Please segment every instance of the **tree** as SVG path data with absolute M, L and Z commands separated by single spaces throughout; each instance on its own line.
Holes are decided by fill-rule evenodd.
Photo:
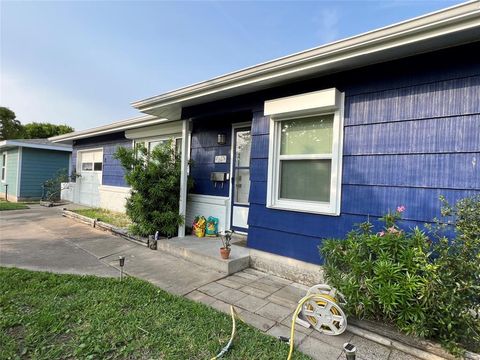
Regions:
M 126 204 L 126 213 L 134 223 L 129 230 L 134 234 L 144 236 L 152 235 L 157 231 L 164 236 L 174 236 L 178 230 L 178 226 L 184 223 L 184 218 L 179 213 L 180 179 L 181 174 L 180 157 L 175 151 L 172 140 L 157 146 L 149 153 L 146 147 L 142 144 L 138 144 L 135 149 L 119 147 L 115 154 L 115 158 L 119 160 L 126 173 L 125 177 L 126 181 L 131 188 L 131 195 Z
M 41 123 L 33 122 L 24 125 L 24 138 L 28 139 L 43 138 L 48 138 L 54 136 L 61 135 L 67 133 L 73 132 L 74 130 L 73 128 L 67 125 L 57 125 L 49 123 Z
M 20 122 L 16 117 L 15 113 L 7 107 L 0 107 L 0 140 L 15 139 L 21 138 L 23 135 L 23 128 Z

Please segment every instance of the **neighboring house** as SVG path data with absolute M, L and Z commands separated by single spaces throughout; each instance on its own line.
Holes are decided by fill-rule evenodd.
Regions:
M 0 141 L 0 161 L 1 169 L 0 198 L 11 201 L 40 200 L 43 193 L 43 185 L 45 181 L 54 177 L 59 171 L 64 170 L 68 171 L 70 158 L 72 149 L 70 145 L 56 144 L 51 142 L 46 139 L 17 139 Z
M 480 63 L 476 54 L 480 53 L 480 8 L 478 2 L 469 2 L 404 22 L 255 66 L 134 103 L 134 107 L 150 116 L 52 138 L 56 142 L 73 143 L 74 151 L 98 151 L 124 144 L 131 146 L 133 141 L 156 141 L 170 136 L 181 138 L 183 175 L 180 208 L 188 226 L 196 214 L 219 217 L 221 230 L 231 228 L 248 234 L 248 247 L 314 263 L 321 263 L 317 247 L 324 238 L 344 236 L 356 224 L 369 219 L 374 220 L 398 205 L 406 205 L 404 226 L 421 226 L 440 214 L 439 196 L 443 195 L 451 202 L 480 192 Z M 119 164 L 112 161 L 110 169 L 104 163 L 100 190 L 114 178 L 120 182 L 122 174 Z M 195 180 L 195 186 L 187 201 L 186 186 L 187 173 Z M 181 226 L 178 236 L 183 236 L 185 229 Z M 76 160 L 77 171 L 84 165 Z

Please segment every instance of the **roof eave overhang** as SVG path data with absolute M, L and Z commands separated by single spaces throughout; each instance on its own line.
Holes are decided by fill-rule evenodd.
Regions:
M 57 143 L 71 144 L 75 140 L 110 134 L 132 129 L 158 124 L 170 121 L 169 119 L 163 118 L 159 118 L 148 115 L 111 124 L 81 131 L 70 133 L 49 138 L 50 141 Z
M 72 148 L 71 147 L 51 145 L 47 144 L 35 144 L 12 140 L 6 140 L 0 142 L 0 151 L 18 147 L 19 147 L 48 150 L 60 151 L 71 152 Z
M 232 73 L 153 97 L 131 103 L 135 108 L 145 113 L 170 118 L 179 118 L 182 107 L 195 105 L 260 90 L 305 78 L 313 75 L 319 76 L 409 56 L 476 41 L 480 38 L 480 1 L 466 3 L 387 27 L 282 58 Z

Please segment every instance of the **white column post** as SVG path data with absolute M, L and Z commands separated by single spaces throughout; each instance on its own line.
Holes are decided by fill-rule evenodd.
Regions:
M 179 205 L 179 212 L 182 216 L 186 217 L 187 197 L 187 187 L 188 175 L 190 152 L 190 121 L 186 119 L 182 121 L 182 138 L 181 161 L 180 200 Z M 179 226 L 178 231 L 178 237 L 185 237 L 185 222 L 183 225 Z

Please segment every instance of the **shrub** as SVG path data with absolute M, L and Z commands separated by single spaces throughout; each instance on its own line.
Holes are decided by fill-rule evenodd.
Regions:
M 432 229 L 438 235 L 450 224 L 456 228 L 456 237 L 451 241 L 443 235 L 435 242 L 430 241 L 427 235 L 417 227 L 408 232 L 400 229 L 397 224 L 405 208 L 401 206 L 380 219 L 385 224 L 382 231 L 375 233 L 371 223 L 365 222 L 349 233 L 345 239 L 326 239 L 320 250 L 325 260 L 324 267 L 327 280 L 347 297 L 346 312 L 357 317 L 384 321 L 394 325 L 406 333 L 438 340 L 450 351 L 459 354 L 462 347 L 475 351 L 479 351 L 480 337 L 480 265 L 480 197 L 461 200 L 453 209 L 445 201 L 441 213 L 449 218 L 449 222 L 439 221 Z
M 134 235 L 147 236 L 153 234 L 157 231 L 161 234 L 167 236 L 174 236 L 179 226 L 184 223 L 184 218 L 179 213 L 180 175 L 181 175 L 180 156 L 175 151 L 171 140 L 157 146 L 149 153 L 143 144 L 139 144 L 133 149 L 118 147 L 114 157 L 119 160 L 126 172 L 125 177 L 126 181 L 131 187 L 131 195 L 126 204 L 126 212 L 134 224 L 129 229 Z
M 426 306 L 429 318 L 430 333 L 449 349 L 455 352 L 461 346 L 480 353 L 480 195 L 461 200 L 453 207 L 442 197 L 442 221 L 436 219 L 434 229 L 445 229 L 445 224 L 452 224 L 455 228 L 455 237 L 450 241 L 438 231 L 433 231 L 437 234 L 438 242 L 433 248 L 435 258 L 431 263 L 426 274 L 428 285 L 425 292 Z
M 42 200 L 50 201 L 52 202 L 59 201 L 61 197 L 62 183 L 66 183 L 70 180 L 66 169 L 61 169 L 56 172 L 54 176 L 43 183 L 43 189 Z

